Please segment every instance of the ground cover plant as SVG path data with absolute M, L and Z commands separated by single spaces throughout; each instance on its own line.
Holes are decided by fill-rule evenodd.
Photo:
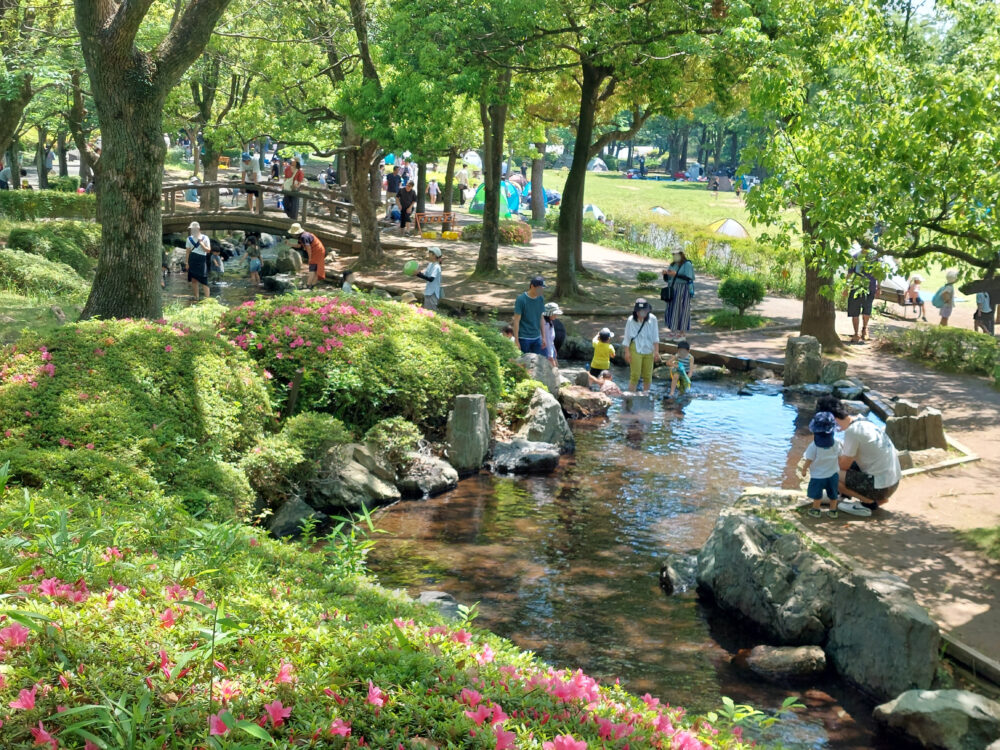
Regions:
M 917 359 L 933 367 L 947 371 L 983 375 L 993 378 L 995 384 L 1000 385 L 1000 344 L 994 336 L 961 328 L 914 324 L 912 327 L 888 332 L 882 336 L 882 344 L 891 350 Z
M 501 390 L 500 366 L 495 354 L 460 323 L 417 307 L 361 295 L 346 297 L 285 297 L 247 302 L 221 316 L 223 335 L 262 366 L 269 383 L 272 400 L 280 410 L 326 411 L 343 420 L 349 427 L 363 432 L 384 417 L 401 416 L 426 430 L 443 427 L 453 396 L 463 393 L 484 393 L 491 405 L 498 400 Z

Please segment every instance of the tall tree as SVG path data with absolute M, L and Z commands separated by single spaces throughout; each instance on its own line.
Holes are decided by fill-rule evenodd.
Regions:
M 96 166 L 98 210 L 103 229 L 103 243 L 93 286 L 82 317 L 160 317 L 162 306 L 158 276 L 161 250 L 161 184 L 166 147 L 163 138 L 163 108 L 168 93 L 205 48 L 215 26 L 231 0 L 191 0 L 167 23 L 147 19 L 154 0 L 74 0 L 76 23 L 102 134 L 102 152 Z M 140 48 L 138 41 L 141 28 L 145 39 L 158 36 L 160 41 L 150 48 Z

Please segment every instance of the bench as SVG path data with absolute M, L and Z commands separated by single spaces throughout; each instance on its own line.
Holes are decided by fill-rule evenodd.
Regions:
M 221 168 L 230 169 L 230 157 L 224 156 L 219 156 L 219 167 Z
M 455 212 L 434 212 L 432 213 L 427 212 L 423 213 L 416 213 L 414 217 L 415 232 L 419 233 L 421 228 L 421 223 L 430 224 L 446 224 L 450 225 L 455 223 Z
M 905 290 L 889 289 L 880 286 L 875 299 L 888 303 L 893 303 L 900 306 L 903 311 L 903 318 L 907 320 L 908 312 L 912 308 L 915 321 L 919 316 L 919 305 L 906 300 Z

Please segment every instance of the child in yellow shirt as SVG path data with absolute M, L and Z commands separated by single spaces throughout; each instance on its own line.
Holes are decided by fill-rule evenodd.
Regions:
M 611 365 L 611 360 L 615 355 L 615 351 L 613 346 L 610 342 L 614 334 L 609 328 L 605 327 L 595 337 L 592 342 L 594 346 L 594 352 L 590 367 L 590 375 L 596 378 L 601 376 L 601 373 L 609 369 Z

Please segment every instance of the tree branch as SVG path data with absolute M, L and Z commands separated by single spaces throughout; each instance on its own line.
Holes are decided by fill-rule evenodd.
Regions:
M 231 0 L 191 0 L 189 5 L 156 50 L 154 56 L 157 70 L 155 76 L 158 85 L 165 88 L 171 88 L 180 76 L 194 61 L 206 46 L 216 25 Z M 78 5 L 88 0 L 76 0 Z

